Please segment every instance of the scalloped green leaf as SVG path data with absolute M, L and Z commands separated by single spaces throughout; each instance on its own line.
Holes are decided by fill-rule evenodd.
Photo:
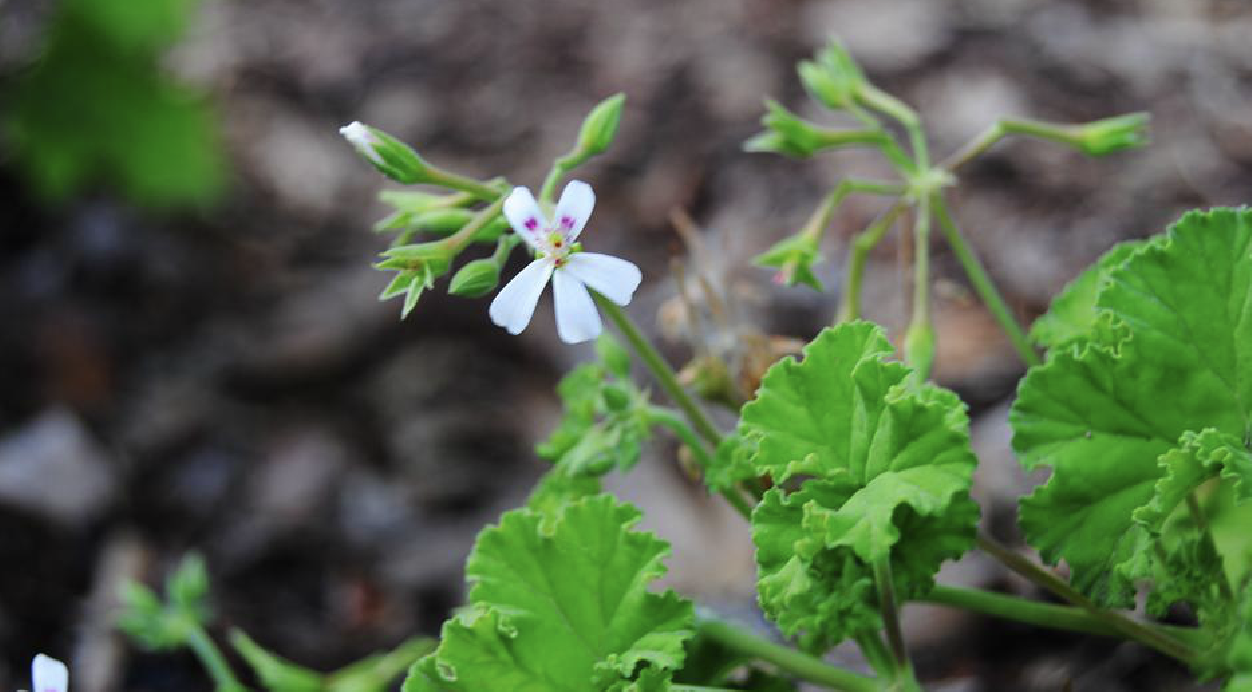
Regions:
M 1165 474 L 1156 483 L 1152 500 L 1134 512 L 1133 518 L 1154 533 L 1161 533 L 1167 519 L 1185 500 L 1187 496 L 1208 481 L 1219 477 L 1230 482 L 1235 494 L 1235 502 L 1240 505 L 1252 500 L 1252 454 L 1239 438 L 1210 428 L 1197 433 L 1190 431 L 1185 432 L 1179 442 L 1179 447 L 1168 451 L 1159 458 L 1159 465 Z
M 1133 558 L 1142 538 L 1131 514 L 1151 501 L 1162 472 L 1156 461 L 1187 431 L 1209 428 L 1241 438 L 1248 427 L 1252 387 L 1252 211 L 1218 210 L 1186 215 L 1163 236 L 1152 240 L 1110 271 L 1096 298 L 1097 318 L 1087 335 L 1052 353 L 1046 364 L 1032 368 L 1020 387 L 1012 412 L 1013 446 L 1026 468 L 1052 467 L 1052 478 L 1021 503 L 1021 524 L 1028 540 L 1049 564 L 1066 559 L 1074 585 L 1106 606 L 1128 606 L 1132 601 L 1135 587 L 1117 567 Z
M 804 349 L 803 360 L 783 359 L 768 371 L 755 400 L 744 407 L 739 431 L 758 446 L 753 462 L 759 474 L 770 474 L 781 487 L 769 491 L 751 518 L 760 574 L 758 586 L 762 606 L 786 633 L 799 634 L 804 645 L 819 648 L 879 624 L 872 565 L 876 560 L 888 559 L 897 590 L 906 598 L 922 595 L 933 586 L 933 577 L 943 560 L 960 556 L 973 545 L 979 509 L 967 495 L 976 461 L 969 444 L 967 420 L 963 404 L 954 394 L 929 384 L 918 384 L 907 366 L 885 360 L 892 351 L 880 328 L 865 322 L 854 322 L 826 330 Z M 785 482 L 794 476 L 805 477 L 798 490 L 787 492 Z
M 631 689 L 618 683 L 638 681 L 637 689 L 663 689 L 668 673 L 682 666 L 685 642 L 692 634 L 693 606 L 669 590 L 661 595 L 648 591 L 648 584 L 663 574 L 668 545 L 653 535 L 628 530 L 640 517 L 638 510 L 602 495 L 569 504 L 554 521 L 526 509 L 504 514 L 499 525 L 482 531 L 466 566 L 472 607 L 445 623 L 439 650 L 415 664 L 403 689 L 408 692 L 502 689 L 543 692 Z
M 1146 241 L 1128 241 L 1115 246 L 1103 255 L 1095 264 L 1088 268 L 1062 289 L 1053 300 L 1047 313 L 1038 318 L 1032 326 L 1029 337 L 1039 346 L 1050 349 L 1056 348 L 1090 333 L 1099 314 L 1096 305 L 1096 299 L 1099 291 L 1105 284 L 1111 271 L 1121 266 L 1137 251 L 1146 245 Z

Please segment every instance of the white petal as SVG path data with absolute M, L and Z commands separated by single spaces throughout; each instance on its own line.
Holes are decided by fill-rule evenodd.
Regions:
M 383 160 L 374 147 L 380 142 L 370 129 L 359 121 L 354 121 L 348 125 L 341 127 L 339 131 L 357 150 L 362 155 L 379 165 L 383 165 Z
M 546 230 L 547 222 L 531 192 L 526 187 L 515 187 L 505 200 L 503 207 L 503 213 L 515 232 L 533 248 L 538 248 L 539 241 L 542 235 Z
M 489 314 L 493 322 L 515 335 L 524 330 L 531 320 L 538 301 L 553 271 L 552 261 L 542 259 L 533 261 L 500 290 L 490 305 Z
M 601 319 L 591 297 L 583 283 L 562 268 L 556 271 L 553 278 L 556 315 L 558 334 L 564 342 L 573 344 L 589 340 L 598 336 L 602 329 Z
M 623 306 L 628 304 L 641 281 L 641 272 L 634 263 L 615 257 L 596 253 L 578 252 L 570 255 L 563 269 L 616 304 Z
M 582 181 L 574 180 L 568 183 L 562 193 L 556 208 L 554 223 L 556 227 L 565 237 L 568 242 L 574 242 L 584 227 L 592 212 L 595 201 L 595 196 L 590 185 Z
M 32 692 L 68 692 L 68 670 L 63 662 L 40 653 L 34 659 L 32 665 Z

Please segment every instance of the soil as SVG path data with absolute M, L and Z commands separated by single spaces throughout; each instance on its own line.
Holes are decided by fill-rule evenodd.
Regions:
M 463 594 L 461 568 L 476 531 L 522 500 L 545 466 L 531 450 L 556 420 L 553 384 L 591 349 L 560 344 L 547 301 L 520 338 L 490 324 L 485 301 L 428 294 L 405 322 L 396 303 L 375 300 L 389 279 L 370 267 L 386 241 L 370 232 L 385 183 L 337 136 L 338 126 L 359 118 L 414 144 L 430 160 L 468 175 L 538 186 L 552 159 L 569 148 L 584 112 L 618 90 L 629 96 L 617 143 L 578 173 L 599 195 L 585 243 L 643 266 L 646 280 L 630 312 L 655 333 L 673 325 L 671 259 L 686 252 L 669 219 L 676 208 L 692 217 L 707 247 L 691 261 L 737 296 L 745 318 L 768 332 L 808 339 L 831 319 L 837 296 L 772 285 L 750 257 L 802 225 L 823 192 L 843 177 L 891 174 L 874 156 L 853 151 L 801 161 L 741 152 L 770 96 L 813 119 L 842 123 L 805 100 L 793 67 L 835 34 L 842 37 L 873 80 L 921 111 L 940 157 L 1009 114 L 1070 123 L 1139 110 L 1152 113 L 1152 145 L 1098 160 L 1040 141 L 1004 143 L 965 170 L 953 195 L 955 214 L 1013 307 L 1026 319 L 1042 312 L 1057 289 L 1116 241 L 1158 233 L 1187 208 L 1242 204 L 1252 188 L 1252 13 L 1241 0 L 772 0 L 458 1 L 207 0 L 168 63 L 213 98 L 232 172 L 228 193 L 210 209 L 156 213 L 127 206 L 105 184 L 56 207 L 41 203 L 0 147 L 0 562 L 0 690 L 24 686 L 30 657 L 39 650 L 75 660 L 76 690 L 199 691 L 211 686 L 188 654 L 142 654 L 108 633 L 111 588 L 128 575 L 156 583 L 186 550 L 200 550 L 210 562 L 218 635 L 238 626 L 283 657 L 328 670 L 418 633 L 433 634 Z M 1190 690 L 1187 673 L 1136 646 L 927 610 L 909 627 L 928 687 L 957 690 Z M 1003 417 L 1022 367 L 970 291 L 950 253 L 936 245 L 940 379 L 971 403 L 983 460 L 982 497 L 994 533 L 1013 541 L 1012 497 L 1028 485 L 1007 449 Z M 759 626 L 753 605 L 751 552 L 741 523 L 699 494 L 669 462 L 674 448 L 662 441 L 632 478 L 614 480 L 615 490 L 647 507 L 650 527 L 676 543 L 672 582 L 697 599 Z M 0 88 L 35 55 L 46 5 L 0 0 Z M 897 329 L 907 318 L 900 245 L 891 240 L 875 252 L 865 291 L 867 316 Z M 879 199 L 855 197 L 837 213 L 818 278 L 837 287 L 846 242 L 884 207 Z M 954 578 L 1022 593 L 1033 591 L 976 559 Z M 684 338 L 662 342 L 676 363 L 691 356 Z

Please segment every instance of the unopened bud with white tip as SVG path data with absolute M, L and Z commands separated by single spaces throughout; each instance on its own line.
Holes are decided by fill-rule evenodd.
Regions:
M 382 173 L 392 179 L 402 183 L 411 184 L 423 182 L 429 177 L 429 165 L 410 147 L 384 132 L 355 120 L 354 122 L 340 128 L 340 133 L 356 150 Z

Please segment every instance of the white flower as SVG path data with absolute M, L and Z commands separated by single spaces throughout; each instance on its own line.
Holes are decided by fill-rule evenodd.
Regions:
M 537 258 L 521 271 L 498 293 L 488 310 L 492 321 L 513 334 L 519 334 L 529 324 L 538 301 L 550 278 L 553 283 L 558 336 L 567 343 L 578 343 L 595 338 L 602 330 L 601 318 L 587 289 L 591 288 L 618 305 L 627 305 L 641 280 L 640 270 L 632 263 L 615 257 L 581 251 L 575 243 L 593 209 L 595 198 L 590 185 L 580 181 L 571 181 L 564 189 L 551 221 L 544 215 L 529 190 L 523 187 L 515 187 L 503 204 L 503 213 L 516 233 L 536 252 Z
M 68 670 L 64 663 L 58 660 L 39 653 L 32 662 L 32 692 L 68 692 Z
M 358 121 L 354 121 L 348 125 L 344 126 L 339 129 L 340 134 L 352 144 L 360 154 L 364 156 L 377 165 L 384 165 L 384 161 L 374 148 L 383 142 L 371 131 L 369 127 Z

